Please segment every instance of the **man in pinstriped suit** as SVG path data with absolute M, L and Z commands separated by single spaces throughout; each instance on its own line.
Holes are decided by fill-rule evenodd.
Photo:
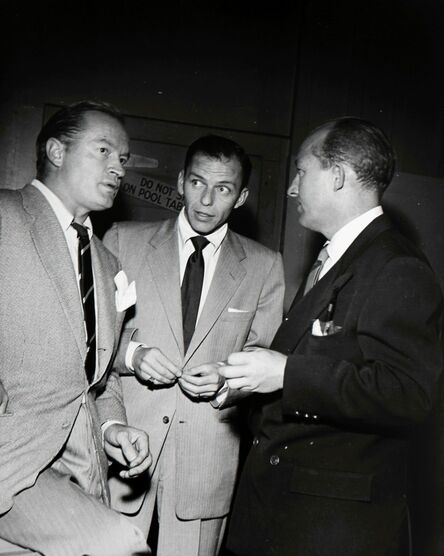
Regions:
M 119 259 L 130 280 L 137 280 L 138 300 L 134 317 L 127 325 L 138 329 L 137 338 L 144 346 L 134 343 L 134 357 L 128 357 L 128 345 L 121 346 L 127 358 L 126 366 L 121 369 L 124 395 L 129 421 L 148 432 L 153 460 L 149 476 L 131 482 L 112 477 L 110 483 L 112 506 L 133 517 L 138 526 L 148 534 L 156 503 L 159 522 L 158 556 L 209 556 L 218 554 L 230 505 L 238 466 L 239 428 L 237 407 L 228 407 L 231 393 L 226 400 L 216 362 L 225 360 L 231 351 L 251 346 L 268 346 L 281 319 L 284 287 L 281 255 L 253 241 L 230 231 L 226 223 L 231 211 L 244 203 L 248 194 L 247 186 L 251 165 L 243 149 L 230 140 L 216 136 L 206 136 L 195 141 L 188 150 L 183 171 L 179 174 L 178 189 L 185 197 L 185 208 L 177 218 L 155 223 L 118 223 L 106 234 L 104 242 Z M 197 234 L 205 236 L 209 242 L 203 251 L 205 271 L 196 327 L 188 349 L 184 349 L 182 321 L 181 285 L 188 257 L 194 250 L 191 238 Z

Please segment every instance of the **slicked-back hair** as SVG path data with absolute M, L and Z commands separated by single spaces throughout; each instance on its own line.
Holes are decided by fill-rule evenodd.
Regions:
M 195 140 L 189 147 L 186 154 L 184 166 L 185 175 L 192 161 L 193 157 L 197 154 L 202 154 L 211 158 L 220 159 L 225 158 L 230 159 L 235 158 L 240 162 L 242 173 L 242 178 L 241 189 L 247 187 L 250 178 L 252 167 L 251 162 L 249 157 L 241 146 L 228 138 L 212 134 L 208 134 Z
M 100 112 L 111 116 L 124 125 L 124 118 L 117 108 L 110 104 L 103 102 L 85 100 L 63 107 L 51 116 L 42 128 L 36 140 L 37 170 L 37 178 L 41 179 L 45 176 L 47 163 L 46 144 L 49 138 L 54 138 L 66 143 L 71 142 L 74 138 L 84 127 L 84 114 L 91 112 Z
M 376 189 L 381 196 L 393 178 L 396 158 L 392 145 L 383 131 L 373 124 L 363 119 L 351 117 L 342 117 L 327 123 L 317 129 L 327 129 L 325 139 L 313 148 L 313 154 L 319 158 L 324 168 L 329 167 L 336 163 L 347 163 L 355 172 L 359 182 L 365 187 Z

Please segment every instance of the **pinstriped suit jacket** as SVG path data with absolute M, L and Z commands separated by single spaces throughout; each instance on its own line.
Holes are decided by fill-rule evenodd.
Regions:
M 224 241 L 211 286 L 194 334 L 186 354 L 183 350 L 182 319 L 176 218 L 158 223 L 121 223 L 114 225 L 103 241 L 119 259 L 130 280 L 136 280 L 138 299 L 134 316 L 127 326 L 138 329 L 137 339 L 151 346 L 156 346 L 181 368 L 189 368 L 208 362 L 225 360 L 230 353 L 241 350 L 246 346 L 268 346 L 281 320 L 284 288 L 281 255 L 253 241 L 229 231 Z M 185 396 L 179 386 L 154 390 L 140 384 L 134 376 L 122 376 L 125 403 L 130 424 L 148 431 L 153 459 L 152 472 L 156 464 L 174 414 L 177 421 L 176 459 L 177 515 L 184 519 L 212 518 L 226 515 L 229 510 L 238 464 L 239 438 L 237 420 L 237 408 L 216 409 L 208 402 L 196 402 Z M 140 507 L 149 481 L 125 482 L 113 478 L 110 484 L 113 506 L 127 513 L 136 512 Z M 245 312 L 227 311 L 231 307 Z
M 34 484 L 40 471 L 49 465 L 64 445 L 78 412 L 84 392 L 87 387 L 84 369 L 84 360 L 86 352 L 83 316 L 75 275 L 65 238 L 58 221 L 46 199 L 35 187 L 29 185 L 19 191 L 0 190 L 0 377 L 9 395 L 8 412 L 0 417 L 0 514 L 12 507 L 14 495 Z M 101 446 L 100 424 L 108 419 L 126 420 L 122 400 L 119 376 L 108 372 L 118 341 L 124 314 L 115 311 L 113 278 L 119 269 L 117 261 L 94 237 L 91 246 L 96 288 L 98 347 L 98 371 L 95 382 L 89 389 L 88 397 L 95 423 L 96 441 L 105 477 L 107 462 Z

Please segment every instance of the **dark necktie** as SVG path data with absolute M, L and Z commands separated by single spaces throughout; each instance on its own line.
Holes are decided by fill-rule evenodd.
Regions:
M 329 257 L 327 250 L 327 246 L 324 246 L 318 255 L 317 259 L 313 265 L 308 275 L 305 286 L 304 291 L 305 296 L 317 282 L 319 279 L 320 274 L 324 265 L 326 261 Z
M 86 342 L 87 350 L 85 362 L 85 371 L 89 384 L 93 381 L 95 373 L 96 359 L 96 324 L 95 311 L 94 288 L 89 235 L 85 227 L 75 222 L 71 224 L 76 231 L 79 239 L 78 250 L 79 276 L 78 276 L 83 308 L 84 317 L 86 332 Z
M 188 259 L 181 288 L 183 324 L 184 350 L 186 352 L 189 344 L 194 332 L 199 306 L 204 275 L 204 260 L 202 251 L 209 242 L 204 236 L 196 236 L 191 238 L 195 250 Z

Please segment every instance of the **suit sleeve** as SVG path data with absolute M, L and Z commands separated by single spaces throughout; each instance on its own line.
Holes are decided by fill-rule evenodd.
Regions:
M 269 271 L 263 285 L 255 313 L 247 339 L 243 348 L 259 347 L 268 348 L 272 341 L 277 330 L 281 323 L 283 314 L 283 307 L 285 288 L 284 272 L 281 253 L 276 252 L 273 257 Z M 249 393 L 238 390 L 228 389 L 225 399 L 220 403 L 219 407 L 224 408 L 232 404 L 249 395 Z
M 433 397 L 443 365 L 440 339 L 442 320 L 442 295 L 433 275 L 426 264 L 416 258 L 395 258 L 386 264 L 375 280 L 360 310 L 355 330 L 343 330 L 337 335 L 318 338 L 311 336 L 306 353 L 289 355 L 285 371 L 283 393 L 283 412 L 289 416 L 303 412 L 320 420 L 332 420 L 341 423 L 382 427 L 403 426 L 421 422 L 431 410 Z M 352 356 L 346 353 L 350 340 L 359 347 Z M 330 342 L 329 349 L 317 349 L 321 342 Z
M 102 392 L 97 396 L 96 403 L 101 424 L 111 420 L 126 424 L 127 420 L 122 391 L 120 376 L 116 370 L 112 369 L 109 373 L 107 377 L 106 385 Z
M 266 278 L 260 295 L 255 313 L 247 339 L 244 348 L 255 347 L 269 347 L 282 320 L 283 312 L 283 306 L 285 287 L 282 257 L 280 253 L 276 252 L 271 263 L 270 269 Z

